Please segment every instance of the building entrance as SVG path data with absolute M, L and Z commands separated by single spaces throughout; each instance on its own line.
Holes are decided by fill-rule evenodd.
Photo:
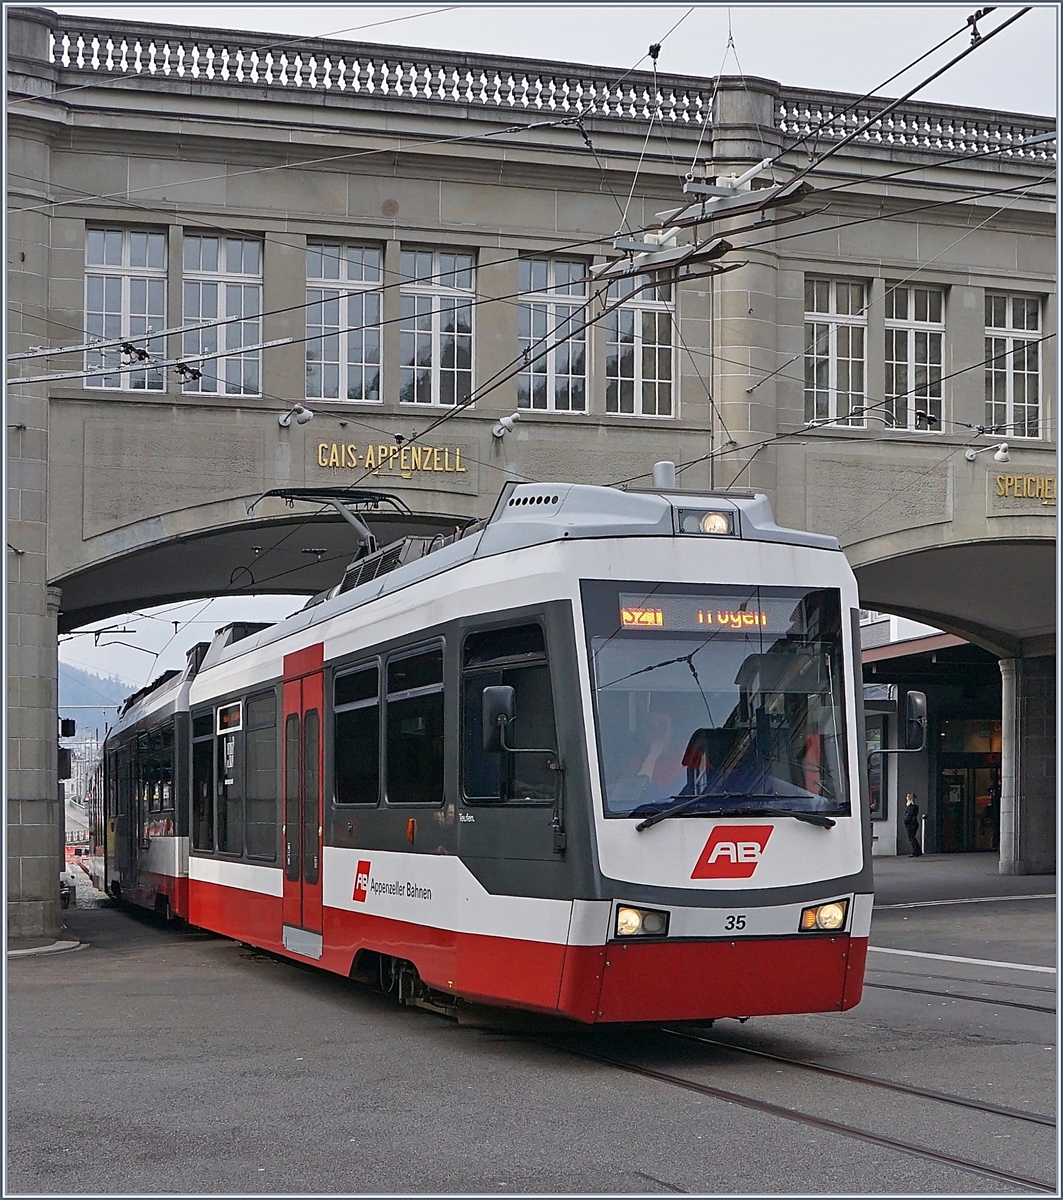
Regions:
M 1001 737 L 1001 723 L 997 721 L 975 720 L 947 720 L 942 723 L 939 757 L 939 847 L 941 852 L 991 851 L 999 848 Z

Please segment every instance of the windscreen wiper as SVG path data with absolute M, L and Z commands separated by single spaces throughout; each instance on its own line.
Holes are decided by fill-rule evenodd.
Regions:
M 720 807 L 704 810 L 701 815 L 710 816 L 760 816 L 791 817 L 824 828 L 833 828 L 836 823 L 833 819 L 822 814 L 759 805 L 734 808 Z M 634 827 L 640 832 L 670 817 L 680 815 L 704 800 L 712 798 L 731 799 L 748 799 L 747 793 L 711 793 L 685 797 L 669 797 L 681 801 L 647 817 Z

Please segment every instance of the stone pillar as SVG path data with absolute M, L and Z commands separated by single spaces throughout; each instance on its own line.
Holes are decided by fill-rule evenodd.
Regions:
M 1056 868 L 1055 843 L 1055 659 L 1051 656 L 1002 660 L 1000 664 L 1003 685 L 1000 874 L 1052 874 Z
M 7 736 L 8 932 L 10 940 L 43 942 L 57 939 L 60 930 L 59 881 L 64 822 L 58 783 L 57 622 L 61 592 L 48 584 L 48 484 L 49 398 L 45 385 L 13 385 L 8 388 L 6 409 L 7 441 Z M 48 13 L 37 9 L 7 13 L 8 93 L 24 101 L 9 117 L 7 153 L 11 179 L 8 230 L 8 352 L 13 353 L 41 344 L 63 344 L 71 332 L 50 325 L 51 223 L 46 206 L 49 199 L 50 151 L 48 122 L 41 119 L 47 106 L 31 99 L 47 97 L 54 88 L 55 70 L 48 62 Z M 13 363 L 9 375 L 39 373 L 40 362 L 28 360 L 38 371 Z
M 1018 809 L 1017 786 L 1018 732 L 1017 679 L 1020 659 L 1001 659 L 999 663 L 1002 679 L 1002 717 L 999 870 L 1001 874 L 1024 874 L 1019 866 L 1020 858 L 1018 848 Z

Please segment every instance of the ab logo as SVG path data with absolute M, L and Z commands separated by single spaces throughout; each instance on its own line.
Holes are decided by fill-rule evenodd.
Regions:
M 726 878 L 743 879 L 751 877 L 760 861 L 774 826 L 745 826 L 718 826 L 712 833 L 699 857 L 691 875 L 692 879 Z
M 371 865 L 370 861 L 359 861 L 357 865 L 355 885 L 353 893 L 353 900 L 359 902 L 365 902 L 370 877 Z

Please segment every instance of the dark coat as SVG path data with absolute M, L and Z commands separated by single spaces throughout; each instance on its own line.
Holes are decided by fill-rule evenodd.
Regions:
M 911 834 L 918 831 L 920 810 L 918 803 L 906 803 L 903 823 L 905 827 Z

